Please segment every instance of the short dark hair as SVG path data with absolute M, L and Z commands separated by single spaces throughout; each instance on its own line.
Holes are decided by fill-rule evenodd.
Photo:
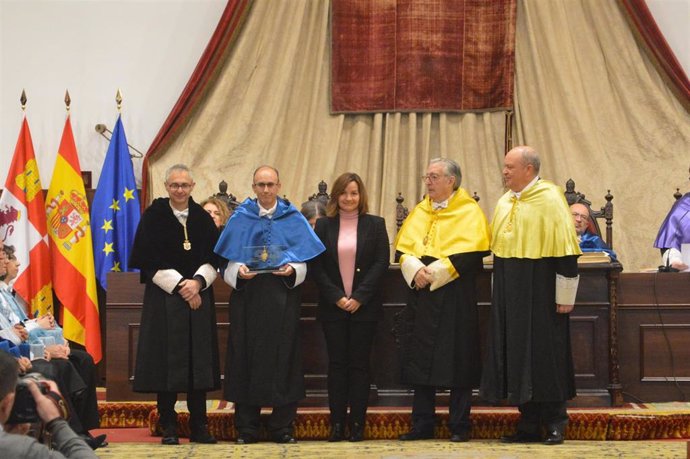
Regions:
M 10 258 L 14 255 L 16 251 L 14 246 L 10 245 L 4 245 L 2 250 L 6 253 L 7 257 Z
M 5 352 L 0 351 L 0 400 L 4 399 L 10 393 L 14 392 L 17 383 L 17 379 L 19 368 L 17 361 L 11 356 Z
M 333 217 L 339 214 L 338 200 L 339 196 L 344 193 L 346 188 L 352 181 L 358 184 L 359 197 L 358 214 L 364 214 L 368 212 L 368 199 L 366 189 L 362 180 L 358 174 L 351 172 L 347 172 L 340 175 L 335 181 L 333 185 L 327 207 L 327 216 Z

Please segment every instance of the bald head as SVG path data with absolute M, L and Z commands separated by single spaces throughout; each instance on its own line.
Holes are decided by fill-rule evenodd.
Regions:
M 281 187 L 278 170 L 272 166 L 264 165 L 257 168 L 253 176 L 253 182 L 252 187 L 259 203 L 264 209 L 271 209 L 275 204 Z
M 520 192 L 538 175 L 540 168 L 540 159 L 538 153 L 532 147 L 526 146 L 519 146 L 512 149 L 505 155 L 504 160 L 503 174 L 505 186 L 515 192 Z
M 590 212 L 588 206 L 581 203 L 576 203 L 572 205 L 571 204 L 570 209 L 573 217 L 576 233 L 580 236 L 585 233 L 589 225 L 590 217 Z

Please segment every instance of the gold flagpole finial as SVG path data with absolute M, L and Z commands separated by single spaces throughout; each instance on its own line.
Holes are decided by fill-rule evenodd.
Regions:
M 23 88 L 20 98 L 21 107 L 22 111 L 25 111 L 26 107 L 27 99 L 26 94 L 24 89 Z
M 121 90 L 118 88 L 115 99 L 117 104 L 117 108 L 118 112 L 121 112 L 121 106 L 123 98 L 122 97 Z
M 70 108 L 71 100 L 68 90 L 66 90 L 64 102 L 65 102 L 67 112 L 69 112 Z

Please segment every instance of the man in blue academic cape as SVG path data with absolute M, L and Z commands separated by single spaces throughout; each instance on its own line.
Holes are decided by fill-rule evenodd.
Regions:
M 235 424 L 239 434 L 237 442 L 241 444 L 255 443 L 258 439 L 261 406 L 272 406 L 273 410 L 268 425 L 269 436 L 277 443 L 294 443 L 293 428 L 298 403 L 305 395 L 299 335 L 299 323 L 301 298 L 300 285 L 306 277 L 306 262 L 324 251 L 324 247 L 307 221 L 295 207 L 278 197 L 281 185 L 278 171 L 270 166 L 261 166 L 254 172 L 252 188 L 257 199 L 247 199 L 237 208 L 228 222 L 215 248 L 216 253 L 229 261 L 224 273 L 224 280 L 234 289 L 230 306 L 230 329 L 226 361 L 224 394 L 226 399 L 235 403 Z
M 584 252 L 603 252 L 607 253 L 612 261 L 618 261 L 615 252 L 607 246 L 605 242 L 597 235 L 589 231 L 591 216 L 589 206 L 579 202 L 571 205 L 570 208 L 573 218 L 576 232 L 579 240 L 580 249 Z
M 684 195 L 675 202 L 661 226 L 653 247 L 659 248 L 662 253 L 662 261 L 664 265 L 669 266 L 680 271 L 688 270 L 688 265 L 682 261 L 681 252 L 681 245 L 690 243 L 690 192 Z

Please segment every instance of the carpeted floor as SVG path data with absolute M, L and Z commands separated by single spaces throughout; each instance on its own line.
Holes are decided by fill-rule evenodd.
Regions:
M 690 406 L 686 403 L 631 405 L 625 408 L 605 408 L 568 409 L 570 421 L 565 433 L 568 440 L 587 440 L 594 441 L 690 439 Z M 157 435 L 158 414 L 153 403 L 128 403 L 105 402 L 100 404 L 102 428 L 149 428 L 152 435 Z M 471 417 L 473 425 L 472 439 L 483 440 L 497 439 L 504 435 L 513 433 L 519 416 L 516 408 L 473 407 Z M 410 408 L 369 408 L 365 430 L 365 440 L 393 440 L 411 428 Z M 326 440 L 329 432 L 329 416 L 326 408 L 300 408 L 295 425 L 295 436 L 301 440 Z M 221 401 L 208 401 L 208 422 L 211 433 L 220 440 L 231 441 L 236 438 L 233 406 Z M 178 428 L 181 437 L 189 435 L 188 415 L 184 401 L 175 406 L 179 413 Z M 449 433 L 446 423 L 448 416 L 447 410 L 439 409 L 436 439 L 448 439 Z M 261 415 L 265 419 L 268 415 L 267 411 Z
M 101 458 L 125 458 L 129 459 L 144 458 L 203 458 L 207 459 L 216 458 L 319 458 L 386 459 L 425 458 L 429 459 L 462 458 L 486 458 L 501 459 L 518 458 L 533 459 L 554 457 L 563 458 L 609 458 L 613 457 L 634 458 L 686 458 L 687 441 L 647 441 L 641 442 L 619 441 L 568 441 L 560 446 L 528 445 L 507 445 L 495 440 L 476 440 L 461 444 L 454 444 L 447 441 L 433 440 L 414 442 L 405 442 L 382 440 L 353 444 L 348 442 L 334 443 L 319 441 L 305 441 L 292 445 L 279 445 L 268 443 L 240 446 L 225 441 L 215 445 L 198 445 L 182 440 L 183 444 L 176 446 L 164 446 L 157 443 L 112 443 L 107 447 L 96 451 Z

